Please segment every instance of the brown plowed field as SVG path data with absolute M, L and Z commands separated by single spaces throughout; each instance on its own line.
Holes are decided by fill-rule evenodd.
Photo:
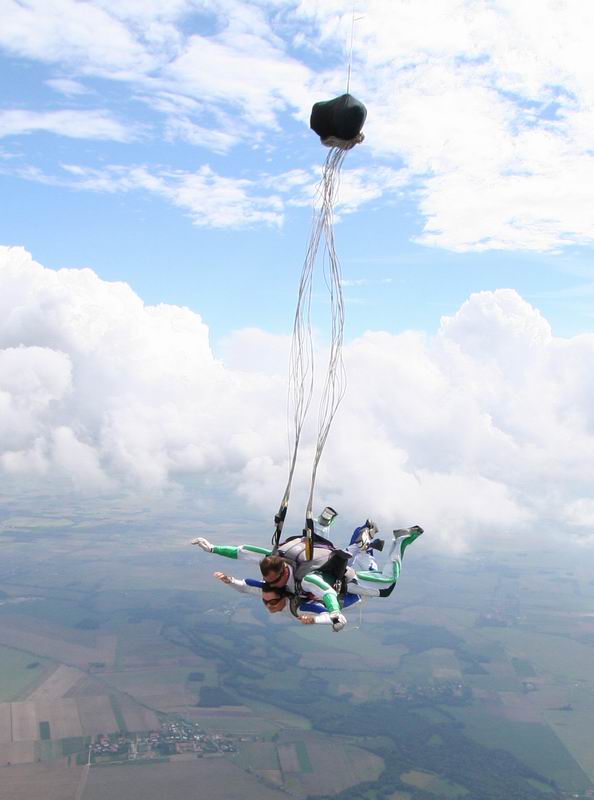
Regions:
M 39 685 L 28 695 L 26 699 L 32 701 L 49 701 L 65 697 L 68 692 L 82 679 L 86 677 L 85 673 L 77 668 L 60 665 L 56 670 L 52 672 L 44 682 Z
M 105 695 L 101 696 L 87 697 L 77 698 L 78 709 L 82 730 L 84 736 L 102 733 L 117 732 L 119 728 L 114 715 L 110 701 L 109 696 Z
M 32 741 L 24 741 L 11 744 L 4 744 L 0 745 L 0 766 L 19 764 L 27 764 L 36 761 L 37 755 L 36 743 Z M 5 800 L 12 800 L 10 794 Z M 3 771 L 0 775 L 4 775 Z
M 0 706 L 0 744 L 9 744 L 12 740 L 11 703 L 2 703 Z
M 16 615 L 4 615 L 0 621 L 0 643 L 24 651 L 54 659 L 67 664 L 86 668 L 91 662 L 103 662 L 107 664 L 114 664 L 117 639 L 112 635 L 98 635 L 94 644 L 89 644 L 89 636 L 81 634 L 79 638 L 73 630 L 38 622 L 29 617 Z
M 79 783 L 82 767 L 69 767 L 62 764 L 43 763 L 0 768 L 0 800 L 75 800 L 76 792 Z
M 159 729 L 160 724 L 157 715 L 152 711 L 136 703 L 132 699 L 122 698 L 120 701 L 120 705 L 126 724 L 127 730 L 135 732 Z
M 34 703 L 27 701 L 22 702 L 16 702 L 11 704 L 12 714 L 12 737 L 14 742 L 35 740 L 39 738 L 39 731 Z
M 77 701 L 73 699 L 58 699 L 56 700 L 47 700 L 36 703 L 36 709 L 38 721 L 48 721 L 50 725 L 51 740 L 57 739 L 82 736 L 82 729 L 77 708 Z
M 91 768 L 83 800 L 113 800 L 120 797 L 129 800 L 162 800 L 166 798 L 182 798 L 188 800 L 239 800 L 239 798 L 256 797 L 260 800 L 287 800 L 287 794 L 265 786 L 254 776 L 247 773 L 226 759 L 203 759 L 185 762 L 150 764 L 134 767 Z

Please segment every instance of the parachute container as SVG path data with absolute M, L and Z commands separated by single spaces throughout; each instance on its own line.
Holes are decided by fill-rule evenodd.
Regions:
M 360 141 L 359 137 L 367 116 L 367 110 L 364 104 L 348 93 L 331 100 L 318 102 L 313 105 L 310 120 L 310 127 L 319 136 L 324 144 L 328 139 L 333 145 L 335 140 L 340 140 L 346 142 L 350 142 L 354 140 Z

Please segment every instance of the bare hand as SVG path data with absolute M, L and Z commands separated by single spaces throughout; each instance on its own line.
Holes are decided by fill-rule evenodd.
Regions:
M 315 620 L 313 616 L 300 616 L 299 619 L 300 622 L 305 625 L 315 624 Z
M 214 577 L 220 580 L 224 583 L 226 584 L 230 584 L 232 580 L 231 577 L 221 572 L 218 571 L 213 573 Z

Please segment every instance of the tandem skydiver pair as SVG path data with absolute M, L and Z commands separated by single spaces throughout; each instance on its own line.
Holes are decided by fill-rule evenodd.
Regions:
M 323 535 L 338 514 L 328 506 L 318 517 L 314 537 L 313 558 L 306 559 L 305 536 L 291 537 L 274 549 L 247 544 L 238 546 L 214 545 L 202 536 L 191 542 L 207 552 L 238 560 L 256 560 L 260 562 L 261 579 L 238 579 L 217 571 L 214 576 L 238 591 L 253 594 L 260 594 L 269 612 L 288 614 L 304 624 L 331 624 L 334 631 L 341 631 L 348 622 L 343 611 L 369 597 L 388 597 L 399 579 L 403 555 L 407 547 L 424 532 L 419 526 L 395 530 L 383 568 L 378 568 L 373 549 L 383 548 L 383 542 L 374 537 L 378 530 L 374 523 L 368 520 L 356 529 L 346 550 L 339 549 Z

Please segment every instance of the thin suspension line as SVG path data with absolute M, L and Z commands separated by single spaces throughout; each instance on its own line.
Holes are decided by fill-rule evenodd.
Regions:
M 349 94 L 350 90 L 350 85 L 352 65 L 352 60 L 354 40 L 355 11 L 355 4 L 353 1 L 352 13 L 350 43 L 348 63 L 347 82 L 346 89 L 346 93 Z

